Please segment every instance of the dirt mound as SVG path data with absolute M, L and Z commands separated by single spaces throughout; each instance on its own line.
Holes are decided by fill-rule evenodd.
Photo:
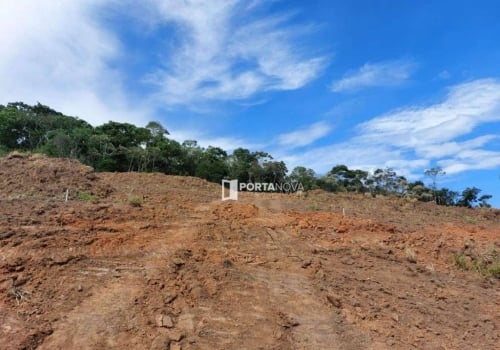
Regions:
M 86 166 L 75 160 L 71 159 L 49 158 L 43 155 L 37 154 L 22 154 L 17 152 L 13 152 L 6 157 L 0 159 L 0 193 L 9 198 L 65 198 L 65 194 L 67 189 L 69 198 L 74 198 L 78 196 L 93 196 L 104 197 L 111 192 L 111 187 L 103 184 L 99 182 L 99 176 L 94 172 L 93 168 Z
M 493 273 L 499 261 L 500 216 L 496 210 L 464 210 L 409 202 L 401 199 L 329 194 L 316 190 L 304 198 L 280 194 L 241 193 L 237 202 L 221 202 L 220 186 L 195 178 L 133 173 L 93 173 L 92 169 L 71 161 L 15 154 L 0 161 L 0 193 L 1 197 L 0 216 L 6 224 L 0 227 L 0 344 L 2 349 L 284 349 L 434 349 L 467 348 L 495 349 L 500 341 L 499 280 Z M 99 201 L 73 195 L 68 201 L 45 199 L 61 197 L 61 188 L 70 187 L 78 191 L 98 195 Z

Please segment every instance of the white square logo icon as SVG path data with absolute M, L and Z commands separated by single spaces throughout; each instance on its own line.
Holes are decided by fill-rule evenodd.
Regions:
M 228 200 L 238 200 L 238 180 L 222 180 L 222 199 L 223 201 Z M 229 186 L 229 195 L 226 195 L 226 187 L 227 183 Z

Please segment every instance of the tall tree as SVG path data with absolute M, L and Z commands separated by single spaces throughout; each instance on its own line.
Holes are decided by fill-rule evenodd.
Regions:
M 228 174 L 227 163 L 226 164 L 227 153 L 223 150 L 221 148 L 209 146 L 207 150 L 203 154 L 201 159 L 196 169 L 196 176 L 200 177 L 212 182 L 219 182 Z
M 408 184 L 406 178 L 403 176 L 399 176 L 394 169 L 390 168 L 383 169 L 376 169 L 374 172 L 370 182 L 372 187 L 372 193 L 386 195 L 400 195 L 404 194 L 407 189 Z
M 313 169 L 309 169 L 302 166 L 296 166 L 292 171 L 289 177 L 292 182 L 300 183 L 305 190 L 309 190 L 313 189 L 317 187 L 315 173 Z
M 434 167 L 430 169 L 427 169 L 423 174 L 431 179 L 431 187 L 433 191 L 435 203 L 438 204 L 437 187 L 437 179 L 439 176 L 443 176 L 446 174 L 441 167 Z

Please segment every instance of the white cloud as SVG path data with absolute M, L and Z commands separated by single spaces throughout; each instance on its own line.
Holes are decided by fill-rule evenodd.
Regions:
M 279 135 L 278 140 L 280 145 L 294 148 L 308 145 L 313 143 L 319 139 L 327 135 L 332 129 L 330 125 L 323 121 L 319 121 L 305 128 L 301 129 L 288 133 Z
M 381 87 L 396 86 L 400 85 L 409 79 L 416 67 L 416 64 L 410 61 L 400 60 L 395 61 L 387 61 L 375 63 L 367 63 L 356 71 L 348 73 L 341 79 L 333 82 L 330 89 L 335 92 L 355 91 L 363 88 L 374 87 Z
M 490 169 L 500 166 L 500 151 L 495 151 L 492 144 L 500 139 L 498 134 L 471 135 L 480 124 L 500 122 L 500 81 L 493 79 L 481 79 L 453 86 L 442 102 L 426 106 L 415 106 L 400 109 L 372 119 L 358 126 L 358 135 L 347 141 L 298 153 L 282 152 L 281 156 L 293 166 L 300 165 L 311 167 L 320 172 L 328 171 L 335 164 L 346 164 L 353 167 L 369 170 L 378 167 L 394 167 L 399 173 L 411 176 L 420 173 L 435 160 L 449 175 L 469 170 Z
M 0 14 L 0 87 L 1 103 L 21 100 L 28 103 L 41 102 L 66 113 L 78 115 L 94 124 L 109 120 L 142 122 L 142 111 L 134 111 L 129 107 L 121 87 L 121 75 L 110 67 L 110 62 L 122 52 L 118 40 L 95 20 L 95 15 L 103 5 L 114 2 L 101 0 L 74 0 L 70 1 L 52 0 L 20 0 L 2 3 Z
M 20 0 L 2 3 L 0 15 L 0 103 L 22 101 L 32 104 L 38 101 L 67 114 L 76 115 L 96 125 L 110 120 L 131 122 L 142 126 L 150 119 L 156 119 L 155 110 L 166 106 L 181 105 L 200 111 L 207 110 L 206 101 L 243 100 L 262 91 L 296 89 L 302 87 L 317 76 L 326 61 L 320 57 L 309 57 L 294 40 L 307 32 L 305 28 L 289 26 L 287 17 L 271 17 L 249 20 L 264 2 L 258 1 L 249 4 L 241 0 L 219 1 L 198 1 L 150 0 L 140 3 L 124 0 Z M 143 55 L 155 55 L 156 66 L 151 67 L 152 73 L 146 77 L 132 77 L 117 62 L 131 58 L 119 38 L 120 32 L 106 21 L 113 16 L 124 16 L 146 40 L 163 34 L 162 45 Z M 149 96 L 132 95 L 138 92 L 125 89 L 125 80 L 133 78 L 126 83 L 142 84 L 146 81 L 154 81 Z
M 435 160 L 450 174 L 468 170 L 489 169 L 499 166 L 500 152 L 483 149 L 492 142 L 499 139 L 498 135 L 490 134 L 467 138 L 479 125 L 500 121 L 500 81 L 493 79 L 481 79 L 453 86 L 442 103 L 421 107 L 409 107 L 375 118 L 358 126 L 361 133 L 357 138 L 357 142 L 368 145 L 381 145 L 400 150 L 404 154 L 413 154 L 420 159 Z M 458 137 L 464 140 L 457 141 Z
M 340 164 L 345 164 L 353 168 L 368 170 L 389 166 L 388 162 L 395 160 L 401 159 L 401 154 L 399 151 L 383 145 L 371 146 L 350 141 L 311 149 L 305 152 L 295 153 L 291 153 L 287 151 L 278 154 L 278 158 L 283 159 L 291 169 L 296 166 L 300 165 L 312 168 L 319 173 L 325 173 L 330 170 L 334 166 Z
M 362 137 L 366 142 L 383 143 L 390 142 L 391 145 L 406 148 L 412 148 L 425 155 L 430 146 L 437 146 L 461 136 L 467 135 L 477 126 L 487 122 L 500 121 L 500 82 L 493 79 L 484 79 L 453 86 L 444 101 L 430 106 L 405 108 L 373 119 L 360 125 Z
M 479 170 L 500 168 L 500 152 L 480 149 L 464 149 L 459 152 L 452 158 L 440 160 L 439 164 L 448 175 L 470 170 Z
M 500 136 L 496 135 L 484 135 L 462 142 L 452 141 L 446 142 L 425 144 L 419 145 L 418 149 L 418 153 L 423 156 L 430 158 L 437 159 L 455 155 L 459 153 L 462 149 L 474 149 L 482 147 L 491 141 L 495 140 L 500 138 Z
M 168 105 L 186 105 L 200 101 L 245 99 L 263 91 L 278 90 L 291 90 L 300 88 L 316 77 L 324 66 L 326 60 L 321 57 L 308 57 L 294 41 L 304 30 L 287 26 L 287 17 L 270 17 L 252 21 L 252 11 L 257 3 L 250 7 L 246 6 L 244 1 L 237 0 L 231 1 L 200 1 L 150 0 L 158 9 L 156 20 L 158 24 L 175 24 L 179 38 L 179 47 L 170 56 L 166 67 L 157 71 L 148 78 L 161 88 L 161 93 L 157 94 L 157 99 L 160 103 Z
M 170 133 L 169 137 L 181 143 L 187 140 L 196 140 L 199 146 L 207 148 L 209 146 L 218 147 L 229 152 L 237 148 L 258 149 L 265 147 L 265 145 L 251 142 L 241 137 L 221 136 L 215 136 L 203 131 L 192 129 L 177 129 L 169 129 Z

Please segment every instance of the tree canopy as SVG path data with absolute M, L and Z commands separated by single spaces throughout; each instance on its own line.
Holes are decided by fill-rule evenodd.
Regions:
M 428 187 L 421 181 L 410 182 L 391 168 L 377 169 L 372 173 L 359 169 L 350 169 L 344 164 L 334 165 L 330 171 L 323 176 L 317 176 L 313 170 L 298 165 L 289 174 L 285 162 L 275 159 L 267 152 L 236 148 L 230 154 L 218 147 L 202 147 L 194 140 L 187 140 L 181 143 L 169 138 L 169 131 L 159 121 L 151 121 L 144 127 L 139 127 L 132 124 L 111 121 L 95 127 L 78 118 L 65 115 L 39 103 L 33 106 L 20 102 L 0 106 L 0 155 L 16 150 L 43 153 L 52 157 L 74 158 L 93 167 L 97 171 L 126 171 L 159 172 L 172 175 L 195 176 L 214 182 L 219 182 L 223 179 L 236 179 L 241 182 L 300 183 L 305 190 L 320 189 L 332 192 L 341 192 L 370 193 L 374 196 L 383 195 L 406 196 L 422 201 L 434 201 L 439 205 L 471 207 L 487 207 L 491 195 L 480 195 L 481 190 L 475 187 L 468 187 L 460 193 L 444 188 L 438 188 L 436 180 L 446 174 L 439 166 L 426 170 L 424 175 L 432 180 Z

